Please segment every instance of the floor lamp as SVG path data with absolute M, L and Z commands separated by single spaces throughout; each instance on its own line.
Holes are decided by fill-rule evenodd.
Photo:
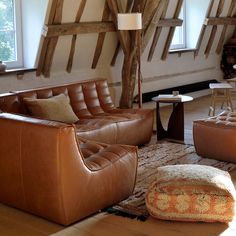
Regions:
M 141 39 L 142 19 L 142 14 L 140 13 L 119 13 L 117 17 L 118 30 L 136 30 L 137 32 L 137 50 L 138 66 L 138 90 L 139 108 L 143 107 L 142 106 L 142 88 L 141 69 Z

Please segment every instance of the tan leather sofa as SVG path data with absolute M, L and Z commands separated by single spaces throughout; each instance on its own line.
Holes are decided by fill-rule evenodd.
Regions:
M 7 204 L 64 225 L 68 225 L 93 213 L 103 208 L 118 202 L 128 197 L 133 191 L 136 176 L 137 160 L 136 146 L 116 145 L 101 144 L 91 141 L 87 141 L 83 139 L 78 139 L 74 126 L 68 124 L 44 120 L 6 113 L 0 113 L 0 120 L 0 202 Z M 12 105 L 12 109 L 14 109 L 14 104 L 19 104 L 17 98 L 13 96 Z
M 141 145 L 149 142 L 152 134 L 153 126 L 153 109 L 121 109 L 115 108 L 110 95 L 107 80 L 103 79 L 97 79 L 95 80 L 85 81 L 77 83 L 30 90 L 24 91 L 16 91 L 12 93 L 0 95 L 0 110 L 10 113 L 16 113 L 29 116 L 30 115 L 23 101 L 23 98 L 48 98 L 62 93 L 69 96 L 72 108 L 76 115 L 78 116 L 79 120 L 76 124 L 77 134 L 81 137 L 92 140 L 112 144 L 116 143 L 134 145 Z
M 195 148 L 198 155 L 203 157 L 221 160 L 236 163 L 236 112 L 230 112 L 226 111 L 218 115 L 206 119 L 198 120 L 194 121 L 193 126 L 193 135 Z

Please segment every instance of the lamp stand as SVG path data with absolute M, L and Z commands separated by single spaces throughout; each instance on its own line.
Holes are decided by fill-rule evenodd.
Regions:
M 137 30 L 137 48 L 138 46 L 137 50 L 137 54 L 138 68 L 138 96 L 139 104 L 139 108 L 142 108 L 142 83 L 141 66 L 141 30 Z

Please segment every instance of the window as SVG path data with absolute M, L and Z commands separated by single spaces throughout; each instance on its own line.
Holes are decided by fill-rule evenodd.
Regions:
M 176 27 L 175 31 L 170 48 L 170 50 L 179 49 L 194 49 L 196 46 L 205 17 L 206 13 L 210 0 L 184 0 L 183 5 L 183 6 L 180 13 L 179 18 L 183 20 L 183 23 L 181 27 Z
M 0 60 L 5 62 L 6 63 L 8 68 L 12 68 L 21 67 L 23 66 L 22 53 L 22 46 L 21 23 L 21 4 L 20 6 L 21 1 L 19 0 L 0 0 Z
M 175 49 L 181 49 L 186 48 L 186 28 L 185 30 L 186 23 L 185 25 L 186 19 L 186 7 L 185 2 L 184 0 L 183 5 L 180 14 L 178 18 L 182 19 L 183 21 L 183 25 L 175 28 L 175 32 L 173 37 L 170 49 L 174 50 Z

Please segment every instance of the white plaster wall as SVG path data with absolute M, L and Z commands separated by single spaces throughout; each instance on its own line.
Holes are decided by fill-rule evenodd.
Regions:
M 115 83 L 112 93 L 117 104 L 118 102 L 121 90 L 119 83 L 121 80 L 121 71 L 123 59 L 122 51 L 120 51 L 115 67 L 110 67 L 110 62 L 113 55 L 117 41 L 115 33 L 107 33 L 106 38 L 101 57 L 99 61 L 97 69 L 93 70 L 91 68 L 95 48 L 97 40 L 97 34 L 83 35 L 79 35 L 77 42 L 72 73 L 68 74 L 65 70 L 68 58 L 71 40 L 71 36 L 64 36 L 59 39 L 53 61 L 51 77 L 49 80 L 42 77 L 36 78 L 34 73 L 29 73 L 25 75 L 23 80 L 17 80 L 15 76 L 0 76 L 0 92 L 5 92 L 24 89 L 71 82 L 100 77 L 107 77 L 111 83 Z M 198 57 L 194 58 L 193 53 L 185 53 L 180 57 L 176 54 L 170 54 L 165 62 L 160 59 L 168 29 L 164 29 L 152 62 L 147 62 L 147 58 L 151 42 L 142 56 L 143 92 L 148 92 L 180 85 L 189 84 L 212 79 L 222 79 L 222 74 L 219 67 L 221 56 L 217 56 L 214 51 L 216 47 L 217 42 L 213 45 L 211 53 L 206 60 L 203 54 L 210 32 L 210 26 L 208 28 Z M 83 21 L 93 21 L 100 20 L 104 5 L 104 0 L 88 0 L 82 20 Z M 72 0 L 65 0 L 65 7 L 63 13 L 63 22 L 70 22 L 74 20 L 77 8 L 80 1 Z M 170 3 L 171 9 L 168 10 L 169 14 L 172 12 L 175 4 Z M 228 27 L 228 37 L 232 32 L 232 27 Z M 219 29 L 216 37 L 219 38 L 220 34 Z M 226 1 L 228 5 L 231 1 Z M 170 0 L 174 3 L 176 0 Z M 42 24 L 43 27 L 43 19 Z

